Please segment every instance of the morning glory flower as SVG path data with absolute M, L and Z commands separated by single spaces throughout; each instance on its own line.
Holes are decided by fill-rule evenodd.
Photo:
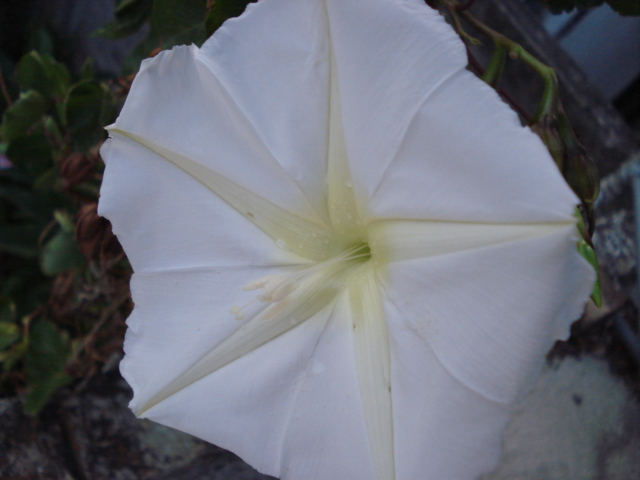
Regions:
M 576 251 L 575 198 L 541 142 L 487 86 L 467 71 L 464 45 L 437 12 L 417 0 L 260 0 L 238 18 L 228 21 L 201 47 L 177 47 L 143 63 L 102 153 L 106 165 L 99 212 L 110 219 L 135 271 L 131 284 L 135 308 L 129 320 L 121 371 L 135 392 L 130 406 L 137 415 L 180 429 L 233 451 L 261 471 L 287 480 L 468 480 L 495 466 L 510 405 L 539 367 L 553 340 L 567 336 L 569 324 L 580 315 L 594 280 L 594 272 Z

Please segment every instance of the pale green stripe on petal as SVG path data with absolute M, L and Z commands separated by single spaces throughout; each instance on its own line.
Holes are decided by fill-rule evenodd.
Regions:
M 339 90 L 335 61 L 332 57 L 331 68 L 330 109 L 329 122 L 328 157 L 327 190 L 329 214 L 333 229 L 344 237 L 360 240 L 366 240 L 366 235 L 356 203 L 344 137 L 344 133 Z
M 295 291 L 279 302 L 271 304 L 256 316 L 248 321 L 221 343 L 215 347 L 176 379 L 151 398 L 136 414 L 139 416 L 163 400 L 255 350 L 315 315 L 325 308 L 330 308 L 344 285 L 345 267 L 343 262 L 328 266 L 300 281 L 300 285 Z M 235 321 L 231 315 L 228 321 Z
M 373 461 L 376 468 L 378 480 L 393 480 L 395 476 L 394 441 L 390 371 L 390 357 L 388 333 L 381 302 L 380 291 L 372 262 L 367 262 L 350 274 L 347 284 L 353 318 L 353 334 L 355 354 L 360 389 Z
M 330 229 L 287 211 L 220 174 L 196 162 L 136 134 L 109 126 L 108 131 L 120 134 L 146 147 L 192 176 L 272 238 L 278 247 L 292 252 L 308 259 L 322 261 L 343 250 L 346 243 L 337 237 Z
M 437 221 L 402 220 L 386 220 L 370 224 L 367 228 L 371 250 L 380 265 L 387 262 L 408 260 L 452 253 L 552 234 L 566 228 L 570 223 L 511 224 L 473 223 L 464 223 Z

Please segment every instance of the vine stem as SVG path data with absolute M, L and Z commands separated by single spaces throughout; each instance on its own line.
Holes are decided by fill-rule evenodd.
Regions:
M 509 39 L 502 34 L 492 29 L 478 20 L 468 12 L 463 10 L 459 12 L 468 23 L 492 39 L 497 49 L 504 49 L 511 58 L 522 60 L 537 72 L 544 81 L 544 89 L 540 103 L 537 110 L 532 116 L 530 120 L 530 124 L 535 124 L 543 117 L 549 115 L 554 116 L 558 109 L 559 104 L 558 83 L 555 71 L 550 67 L 544 64 L 528 52 L 519 44 Z
M 519 113 L 526 122 L 530 122 L 530 115 L 508 92 L 501 88 L 493 87 L 500 95 L 505 100 Z M 484 77 L 485 70 L 480 63 L 467 48 L 468 61 L 470 65 L 477 73 L 479 75 Z

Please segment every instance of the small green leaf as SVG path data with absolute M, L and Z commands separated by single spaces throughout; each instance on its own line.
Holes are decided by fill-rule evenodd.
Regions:
M 95 73 L 93 57 L 88 57 L 82 66 L 80 72 L 80 77 L 82 81 L 86 81 L 93 80 Z
M 61 210 L 56 210 L 54 213 L 54 217 L 61 227 L 63 231 L 69 234 L 73 234 L 75 229 L 75 223 L 69 213 Z
M 175 35 L 204 22 L 206 12 L 205 9 L 205 0 L 155 0 L 153 5 L 152 20 L 152 26 L 155 33 L 161 36 L 168 36 Z
M 70 76 L 66 67 L 48 56 L 32 51 L 22 57 L 17 68 L 17 80 L 22 89 L 31 89 L 36 91 L 48 98 L 61 99 L 65 97 L 70 84 Z
M 17 361 L 23 358 L 26 354 L 28 350 L 28 337 L 23 337 L 21 341 L 17 343 L 15 343 L 9 348 L 3 351 L 0 351 L 0 362 L 2 365 L 2 371 L 7 372 L 11 370 Z
M 16 309 L 15 304 L 10 298 L 6 297 L 0 297 L 0 322 L 4 322 L 15 323 L 16 317 Z
M 0 322 L 0 351 L 4 350 L 10 345 L 20 338 L 20 331 L 18 326 L 14 323 L 4 322 Z
M 258 0 L 216 0 L 213 4 L 208 13 L 206 18 L 205 25 L 206 35 L 209 36 L 213 34 L 227 19 L 240 16 L 245 10 L 249 3 L 254 3 Z
M 124 0 L 118 6 L 115 11 L 115 20 L 96 31 L 94 35 L 99 36 L 104 38 L 115 39 L 123 38 L 133 34 L 140 29 L 151 15 L 154 0 Z
M 600 272 L 598 260 L 594 250 L 585 240 L 581 239 L 577 243 L 578 252 L 592 265 L 596 274 L 596 278 L 591 295 L 594 304 L 599 308 L 602 304 L 602 297 L 600 279 Z
M 95 81 L 85 81 L 75 85 L 71 88 L 65 101 L 64 108 L 67 129 L 76 134 L 89 133 L 100 126 L 99 122 L 101 114 L 104 92 L 99 82 Z
M 57 233 L 43 248 L 41 254 L 41 267 L 44 274 L 50 276 L 54 276 L 71 269 L 80 267 L 84 265 L 84 257 L 80 251 L 73 234 L 60 229 Z
M 48 107 L 48 103 L 46 99 L 36 91 L 31 90 L 21 95 L 17 101 L 5 111 L 2 117 L 2 124 L 0 127 L 0 134 L 4 142 L 10 142 L 18 137 L 25 135 L 28 129 L 32 127 L 44 114 Z
M 26 357 L 25 371 L 28 390 L 24 407 L 26 413 L 30 415 L 37 414 L 56 390 L 67 384 L 73 379 L 65 373 L 65 368 L 70 358 L 71 350 L 68 340 L 62 335 L 58 331 L 50 321 L 41 321 L 33 325 L 30 332 L 28 351 Z
M 98 136 L 104 135 L 103 128 L 105 124 L 111 120 L 113 108 L 112 96 L 108 88 L 103 84 L 94 80 L 80 82 L 71 88 L 64 103 L 64 116 L 67 128 L 71 134 L 77 148 L 81 150 L 90 148 L 98 140 Z
M 14 165 L 22 169 L 34 178 L 38 177 L 48 169 L 53 167 L 53 156 L 52 152 L 53 148 L 43 133 L 36 133 L 31 135 L 18 137 L 11 141 L 7 150 L 7 156 Z

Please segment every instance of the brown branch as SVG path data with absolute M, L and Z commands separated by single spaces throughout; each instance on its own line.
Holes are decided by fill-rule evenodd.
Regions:
M 3 75 L 1 69 L 0 70 L 0 88 L 7 104 L 7 106 L 11 106 L 13 104 L 12 103 L 8 90 L 4 81 Z

